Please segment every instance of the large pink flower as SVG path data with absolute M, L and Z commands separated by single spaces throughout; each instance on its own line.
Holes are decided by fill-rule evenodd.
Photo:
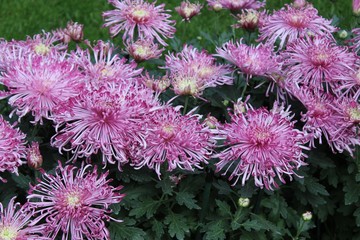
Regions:
M 147 134 L 145 138 L 146 146 L 143 150 L 133 149 L 132 156 L 134 158 L 133 163 L 138 168 L 145 166 L 155 170 L 159 177 L 161 174 L 160 169 L 162 165 L 166 164 L 168 172 L 178 168 L 192 171 L 196 168 L 202 168 L 201 164 L 207 163 L 212 153 L 216 143 L 214 136 L 206 125 L 199 122 L 201 116 L 188 114 L 182 116 L 178 107 L 174 108 L 169 106 L 157 111 L 149 120 L 145 126 Z
M 20 130 L 15 128 L 6 121 L 5 121 L 0 114 L 0 173 L 5 171 L 9 171 L 13 173 L 17 174 L 18 170 L 18 167 L 24 163 L 24 159 L 26 159 L 26 148 L 25 143 L 26 145 L 25 139 L 26 135 L 20 132 Z M 4 179 L 0 177 L 0 180 L 5 181 Z
M 73 159 L 79 157 L 88 157 L 101 151 L 104 165 L 108 162 L 114 164 L 116 161 L 120 170 L 121 165 L 129 161 L 126 155 L 126 148 L 129 142 L 140 142 L 141 146 L 145 144 L 142 137 L 138 124 L 142 123 L 147 114 L 150 115 L 151 108 L 158 108 L 158 102 L 153 96 L 151 90 L 142 85 L 133 83 L 132 84 L 125 82 L 124 84 L 114 88 L 104 86 L 96 90 L 83 91 L 81 95 L 70 100 L 64 110 L 60 105 L 53 119 L 58 123 L 57 128 L 57 134 L 52 138 L 51 142 L 53 146 L 58 147 L 60 151 L 64 150 L 74 152 Z
M 260 44 L 256 46 L 249 46 L 242 43 L 242 38 L 238 42 L 234 43 L 230 41 L 224 44 L 221 48 L 216 48 L 217 56 L 221 57 L 225 59 L 233 64 L 243 73 L 250 77 L 254 75 L 259 76 L 269 76 L 274 73 L 278 72 L 278 64 L 274 53 L 272 48 L 266 45 Z
M 120 31 L 124 31 L 123 40 L 127 38 L 134 40 L 135 36 L 147 39 L 156 39 L 161 44 L 165 46 L 167 45 L 162 38 L 172 38 L 176 30 L 173 26 L 176 22 L 168 19 L 172 16 L 166 13 L 168 11 L 164 9 L 165 4 L 161 4 L 157 6 L 153 3 L 149 3 L 142 0 L 108 0 L 109 3 L 113 5 L 116 9 L 107 11 L 102 14 L 106 22 L 103 27 L 110 27 L 110 33 L 113 37 L 119 34 Z M 136 28 L 137 33 L 134 32 Z
M 26 204 L 20 207 L 20 203 L 15 203 L 15 197 L 13 197 L 6 208 L 3 207 L 2 203 L 0 203 L 0 239 L 3 240 L 50 240 L 50 237 L 45 237 L 46 233 L 44 225 L 36 226 L 29 226 L 35 224 L 37 223 L 30 220 L 34 214 L 34 209 L 32 209 Z
M 216 64 L 214 57 L 209 54 L 204 50 L 200 51 L 192 46 L 185 45 L 182 51 L 176 54 L 172 54 L 166 55 L 166 61 L 165 68 L 170 71 L 170 76 L 175 93 L 180 94 L 188 94 L 196 96 L 201 95 L 204 89 L 210 87 L 215 87 L 219 85 L 229 84 L 233 84 L 233 79 L 230 75 L 231 71 L 228 65 Z
M 303 37 L 309 34 L 312 35 L 328 35 L 329 38 L 332 38 L 330 34 L 337 29 L 331 25 L 331 21 L 327 20 L 323 18 L 318 15 L 318 11 L 310 5 L 306 5 L 305 7 L 297 8 L 289 5 L 285 5 L 287 6 L 275 12 L 262 20 L 262 24 L 259 27 L 260 36 L 259 41 L 265 40 L 271 44 L 274 44 L 279 38 L 280 42 L 280 49 L 284 47 L 287 42 L 291 42 L 299 38 L 299 37 Z
M 45 231 L 52 240 L 61 233 L 62 239 L 89 239 L 93 240 L 97 239 L 106 240 L 110 239 L 108 230 L 105 225 L 104 221 L 115 220 L 108 215 L 111 213 L 110 205 L 121 201 L 124 196 L 118 192 L 123 186 L 114 187 L 108 184 L 111 180 L 107 179 L 108 172 L 98 175 L 96 166 L 91 172 L 89 169 L 93 166 L 89 165 L 83 166 L 79 169 L 71 165 L 62 167 L 60 163 L 56 170 L 55 175 L 44 173 L 42 178 L 36 185 L 31 187 L 28 197 L 29 206 L 34 207 L 39 215 L 35 220 L 45 219 Z
M 274 178 L 278 178 L 281 182 L 285 183 L 284 175 L 289 176 L 292 180 L 292 174 L 296 174 L 294 170 L 306 164 L 302 160 L 307 156 L 303 153 L 303 149 L 307 149 L 304 145 L 304 138 L 303 133 L 294 128 L 294 121 L 291 121 L 292 116 L 290 111 L 282 106 L 275 104 L 272 110 L 262 108 L 255 110 L 250 107 L 246 107 L 247 111 L 233 115 L 231 123 L 226 123 L 221 131 L 225 138 L 225 146 L 228 147 L 217 155 L 221 160 L 216 164 L 218 172 L 226 167 L 226 172 L 231 170 L 230 180 L 236 177 L 235 185 L 241 176 L 243 186 L 250 177 L 254 177 L 256 186 L 272 190 L 275 187 L 279 187 Z
M 243 9 L 258 9 L 265 6 L 265 1 L 253 0 L 219 0 L 219 2 L 222 6 L 224 8 L 228 9 L 232 11 L 239 11 Z
M 348 74 L 352 70 L 356 61 L 356 56 L 345 47 L 338 46 L 333 40 L 323 37 L 318 36 L 313 38 L 309 37 L 303 39 L 299 39 L 288 46 L 286 50 L 282 55 L 284 59 L 283 66 L 286 70 L 287 78 L 290 84 L 310 86 L 313 88 L 322 89 L 323 84 L 329 85 L 334 89 L 338 87 L 340 83 L 335 79 Z
M 21 118 L 30 111 L 35 118 L 34 122 L 38 122 L 42 123 L 43 118 L 50 118 L 52 110 L 59 104 L 64 101 L 79 94 L 83 85 L 82 76 L 74 64 L 67 62 L 64 53 L 61 57 L 30 55 L 26 58 L 18 59 L 12 62 L 12 66 L 8 68 L 6 72 L 0 77 L 0 83 L 6 86 L 8 90 L 1 93 L 1 98 L 9 97 L 8 103 L 15 108 L 14 112 Z

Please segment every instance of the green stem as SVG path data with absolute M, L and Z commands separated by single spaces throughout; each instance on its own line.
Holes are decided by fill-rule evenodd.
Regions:
M 187 111 L 188 104 L 189 100 L 189 96 L 187 95 L 185 98 L 185 102 L 183 111 L 183 115 L 185 115 Z
M 248 83 L 246 82 L 241 95 L 241 99 L 243 100 L 243 98 L 247 89 L 248 85 Z
M 297 231 L 296 236 L 292 239 L 297 240 L 298 239 L 303 230 L 304 225 L 305 221 L 301 219 L 300 225 Z

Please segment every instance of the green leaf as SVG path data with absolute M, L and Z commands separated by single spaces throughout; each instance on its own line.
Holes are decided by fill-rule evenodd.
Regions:
M 316 195 L 321 194 L 319 195 L 329 196 L 329 194 L 325 187 L 325 186 L 321 185 L 323 184 L 318 183 L 317 179 L 313 178 L 309 176 L 305 178 L 305 185 L 308 191 L 313 194 Z
M 215 199 L 216 205 L 217 205 L 219 210 L 219 214 L 222 216 L 231 216 L 232 214 L 230 206 L 225 202 L 224 201 L 216 200 Z
M 360 208 L 357 208 L 353 215 L 355 216 L 356 222 L 357 227 L 360 227 Z
M 163 193 L 163 194 L 168 195 L 173 195 L 172 184 L 169 178 L 166 178 L 160 181 L 156 184 L 156 188 L 161 188 Z
M 226 238 L 225 231 L 226 228 L 227 230 L 228 225 L 226 221 L 222 219 L 217 220 L 213 221 L 212 221 L 206 225 L 205 230 L 206 228 L 205 232 L 204 239 L 209 240 L 222 240 Z
M 31 178 L 28 176 L 22 175 L 24 174 L 19 173 L 18 176 L 14 174 L 11 174 L 12 178 L 16 183 L 16 185 L 20 188 L 25 190 L 29 189 L 29 185 L 31 182 Z
M 196 197 L 192 194 L 187 192 L 178 192 L 176 196 L 176 200 L 179 205 L 185 205 L 187 208 L 192 209 L 201 209 L 199 205 L 196 204 L 196 200 L 193 198 Z
M 159 202 L 155 200 L 150 198 L 151 199 L 146 199 L 143 201 L 137 202 L 136 206 L 129 212 L 129 216 L 134 216 L 137 218 L 139 218 L 145 215 L 146 215 L 146 218 L 150 218 L 154 215 L 157 210 L 159 206 Z
M 231 228 L 232 230 L 236 230 L 240 228 L 243 221 L 248 215 L 249 209 L 247 208 L 239 208 L 235 213 L 235 214 L 231 223 Z
M 171 237 L 175 237 L 175 235 L 177 239 L 184 239 L 185 235 L 185 234 L 190 232 L 190 228 L 187 223 L 186 220 L 183 215 L 179 214 L 171 213 L 165 218 L 164 223 L 169 226 L 168 229 L 169 234 Z
M 155 219 L 152 222 L 152 229 L 155 234 L 156 238 L 157 239 L 161 239 L 162 235 L 163 237 L 164 231 L 164 227 L 163 223 L 160 222 Z
M 233 191 L 227 182 L 226 182 L 222 180 L 218 180 L 218 181 L 213 183 L 213 186 L 217 189 L 219 194 L 227 195 L 232 192 L 233 192 Z
M 355 182 L 350 180 L 350 177 L 349 179 L 347 182 L 347 183 L 344 188 L 345 194 L 345 203 L 346 205 L 350 205 L 350 204 L 358 202 L 360 194 L 360 185 Z
M 142 229 L 135 227 L 131 227 L 127 226 L 123 223 L 111 222 L 110 225 L 109 229 L 110 233 L 110 237 L 111 239 L 122 240 L 122 239 L 127 240 L 143 240 L 146 235 L 146 234 Z

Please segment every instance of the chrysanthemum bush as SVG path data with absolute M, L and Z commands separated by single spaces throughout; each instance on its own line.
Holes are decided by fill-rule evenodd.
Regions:
M 0 240 L 53 239 L 336 239 L 360 239 L 360 149 L 359 130 L 360 116 L 359 29 L 348 29 L 348 36 L 335 34 L 340 30 L 331 19 L 324 19 L 312 4 L 302 0 L 297 0 L 278 10 L 267 9 L 264 1 L 209 0 L 205 2 L 184 1 L 175 9 L 168 9 L 166 5 L 142 0 L 108 0 L 111 9 L 103 12 L 103 27 L 109 29 L 111 40 L 88 41 L 81 23 L 69 22 L 66 27 L 28 37 L 24 40 L 0 41 L 0 81 L 1 85 L 0 148 Z M 186 29 L 198 15 L 225 10 L 235 18 L 232 26 L 224 26 L 220 36 L 213 33 L 203 33 L 196 39 L 188 39 Z M 184 32 L 176 32 L 176 25 L 185 25 Z M 178 13 L 183 20 L 175 23 L 173 15 Z

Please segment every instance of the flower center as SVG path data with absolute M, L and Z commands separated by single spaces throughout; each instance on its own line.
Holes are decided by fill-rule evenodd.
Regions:
M 175 134 L 175 127 L 171 124 L 167 123 L 163 125 L 161 129 L 161 135 L 164 139 L 168 140 L 172 138 Z
M 34 49 L 35 53 L 39 55 L 47 55 L 45 54 L 49 53 L 50 49 L 49 47 L 42 43 L 40 43 L 36 45 L 35 44 Z
M 114 76 L 114 69 L 108 66 L 104 66 L 102 70 L 100 72 L 102 77 L 110 77 Z
M 298 12 L 299 13 L 289 13 L 289 15 L 287 15 L 287 20 L 289 25 L 296 28 L 305 28 L 307 26 L 308 22 L 308 20 L 306 16 L 302 13 Z
M 17 236 L 17 230 L 14 228 L 10 226 L 5 227 L 4 225 L 4 227 L 0 227 L 0 239 L 3 240 L 15 240 Z
M 209 66 L 202 66 L 204 67 L 200 67 L 198 70 L 199 77 L 204 78 L 206 78 L 210 76 L 214 73 L 214 69 Z
M 270 141 L 271 134 L 267 129 L 259 128 L 254 130 L 254 140 L 256 145 L 264 146 L 265 145 Z
M 348 112 L 349 117 L 351 121 L 359 123 L 360 121 L 360 109 L 356 108 L 349 108 L 347 112 Z
M 66 202 L 69 207 L 75 208 L 81 206 L 81 203 L 79 194 L 76 192 L 71 192 L 67 194 L 66 198 Z
M 174 89 L 178 94 L 185 95 L 194 95 L 199 92 L 198 91 L 197 81 L 195 77 L 181 77 L 178 79 L 176 79 L 176 81 L 174 84 Z
M 328 66 L 326 65 L 330 64 L 332 58 L 331 54 L 330 54 L 325 50 L 327 49 L 320 49 L 313 51 L 311 54 L 311 60 L 314 65 L 319 66 Z
M 356 72 L 355 77 L 355 79 L 357 84 L 360 85 L 360 69 Z
M 147 22 L 150 18 L 150 12 L 143 8 L 139 7 L 138 7 L 134 9 L 133 9 L 130 14 L 131 19 L 135 22 L 141 24 Z
M 144 46 L 139 45 L 135 46 L 134 53 L 134 54 L 143 58 L 149 56 L 151 54 L 151 50 L 148 46 Z

